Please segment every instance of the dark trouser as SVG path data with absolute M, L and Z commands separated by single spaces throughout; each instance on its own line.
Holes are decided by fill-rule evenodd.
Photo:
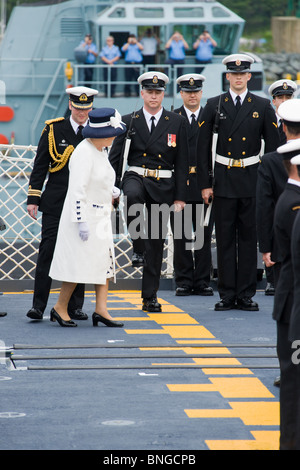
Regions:
M 125 178 L 122 189 L 126 198 L 127 209 L 126 220 L 130 235 L 133 242 L 133 248 L 135 252 L 144 253 L 144 262 L 142 284 L 142 298 L 150 298 L 155 296 L 159 288 L 161 270 L 163 255 L 164 242 L 166 237 L 168 226 L 168 218 L 162 217 L 162 214 L 157 211 L 159 204 L 154 201 L 148 194 L 145 189 L 141 178 L 133 178 Z M 146 218 L 139 216 L 143 211 L 144 204 L 146 212 Z M 137 225 L 135 223 L 137 217 L 141 220 L 141 224 Z M 132 214 L 128 214 L 133 205 L 135 205 Z M 141 209 L 137 213 L 136 208 Z
M 110 74 L 111 88 L 110 86 L 111 95 L 112 97 L 115 93 L 115 90 L 116 86 L 114 82 L 116 82 L 117 74 L 117 70 L 116 66 L 111 66 L 110 69 Z M 108 78 L 108 68 L 104 68 L 103 70 L 103 74 L 104 82 L 106 82 L 107 82 Z M 106 96 L 108 92 L 108 87 L 107 83 L 105 83 L 104 88 Z
M 134 84 L 134 91 L 137 96 L 139 96 L 139 85 L 137 84 L 137 80 L 140 74 L 140 68 L 138 67 L 134 67 L 135 63 L 131 63 L 133 65 L 132 66 L 127 68 L 125 68 L 125 81 L 128 82 L 133 82 Z M 125 95 L 130 95 L 131 86 L 129 83 L 125 85 L 124 89 Z M 125 65 L 129 65 L 130 63 L 125 63 L 127 64 Z
M 174 214 L 174 218 L 181 219 L 178 223 L 183 227 L 179 237 L 176 231 L 176 227 L 174 230 L 174 219 L 171 213 L 171 225 L 174 237 L 174 262 L 175 280 L 177 287 L 187 287 L 191 289 L 201 289 L 209 286 L 211 269 L 211 237 L 213 225 L 213 217 L 211 216 L 208 227 L 200 227 L 200 216 L 203 209 L 203 203 L 189 202 L 183 211 Z M 192 250 L 192 230 L 195 234 L 195 239 L 194 250 Z M 191 215 L 191 219 L 186 221 L 186 218 Z
M 93 79 L 93 73 L 94 69 L 93 67 L 89 67 L 87 66 L 84 70 L 84 72 L 85 86 L 90 87 L 91 87 L 91 83 Z
M 280 450 L 300 450 L 300 365 L 292 363 L 292 354 L 296 351 L 291 347 L 291 343 L 288 338 L 289 323 L 277 322 L 277 350 L 280 366 Z
M 257 247 L 256 224 L 256 202 L 255 198 L 228 198 L 214 197 L 214 211 L 217 251 L 218 269 L 218 289 L 221 299 L 230 299 L 248 297 L 254 296 L 256 292 L 257 274 Z
M 33 307 L 44 312 L 47 305 L 49 294 L 50 292 L 52 279 L 48 275 L 49 273 L 54 251 L 57 235 L 59 223 L 59 218 L 48 214 L 43 214 L 42 219 L 42 228 L 41 239 L 36 267 L 35 278 L 33 301 Z M 69 311 L 82 308 L 84 300 L 84 292 L 85 286 L 81 284 L 78 284 L 75 289 L 70 300 L 68 308 Z

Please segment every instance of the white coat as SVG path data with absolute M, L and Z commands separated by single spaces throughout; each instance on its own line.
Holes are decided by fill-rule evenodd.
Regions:
M 70 159 L 69 166 L 70 173 L 68 189 L 60 220 L 56 245 L 49 274 L 51 278 L 61 281 L 80 283 L 105 284 L 108 278 L 114 277 L 114 253 L 111 217 L 112 194 L 115 180 L 115 173 L 108 160 L 107 150 L 100 151 L 88 140 L 83 140 L 75 149 Z M 87 222 L 89 229 L 89 237 L 87 241 L 82 241 L 79 235 L 79 222 Z

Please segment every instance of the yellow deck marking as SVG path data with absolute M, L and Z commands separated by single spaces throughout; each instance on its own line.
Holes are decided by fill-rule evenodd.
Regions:
M 262 384 L 260 380 L 254 377 L 246 378 L 233 378 L 210 378 L 211 384 L 173 384 L 167 385 L 170 390 L 182 392 L 183 391 L 212 391 L 219 392 L 224 398 L 241 398 L 245 397 L 258 398 L 275 398 L 263 384 Z
M 236 358 L 230 348 L 224 347 L 212 347 L 216 345 L 222 345 L 222 341 L 217 338 L 194 318 L 183 310 L 162 299 L 157 299 L 162 305 L 162 313 L 156 313 L 142 312 L 142 304 L 140 291 L 126 292 L 114 292 L 114 298 L 109 298 L 112 306 L 114 301 L 120 303 L 125 302 L 133 306 L 119 308 L 113 307 L 112 310 L 127 311 L 129 315 L 117 318 L 124 321 L 139 321 L 155 323 L 158 328 L 124 329 L 128 335 L 169 335 L 177 346 L 161 347 L 149 347 L 139 348 L 140 350 L 181 351 L 187 354 L 181 359 L 169 357 L 168 362 L 152 362 L 152 366 L 165 365 L 176 366 L 195 365 L 195 369 L 199 367 L 203 378 L 208 379 L 210 383 L 197 383 L 165 384 L 170 392 L 193 393 L 215 393 L 228 400 L 222 409 L 184 409 L 185 413 L 188 418 L 222 419 L 222 425 L 225 429 L 224 420 L 229 419 L 238 419 L 246 426 L 264 426 L 260 431 L 248 430 L 254 439 L 230 440 L 206 440 L 206 445 L 212 450 L 279 450 L 279 430 L 267 430 L 267 426 L 279 426 L 279 403 L 274 400 L 274 396 L 254 374 L 254 372 L 246 367 L 235 368 L 232 366 L 242 366 L 241 362 Z M 192 357 L 198 355 L 214 355 L 217 357 Z M 134 318 L 138 309 L 141 313 Z M 189 343 L 198 347 L 188 347 Z M 199 380 L 199 375 L 191 376 Z M 228 434 L 230 437 L 230 426 L 228 426 Z M 245 398 L 251 401 L 239 401 Z M 199 403 L 201 403 L 201 395 L 199 395 Z M 212 365 L 221 367 L 206 367 Z
M 152 320 L 156 321 L 156 323 L 161 324 L 198 324 L 198 322 L 189 315 L 185 313 L 183 314 L 177 313 L 179 314 L 174 315 L 165 313 L 166 314 L 157 313 L 159 314 L 152 313 L 148 313 L 148 317 Z
M 208 446 L 210 450 L 279 450 L 279 431 L 250 431 L 254 438 L 254 440 L 207 440 L 205 441 Z
M 173 338 L 212 338 L 214 337 L 204 326 L 198 325 L 200 326 L 164 326 L 162 327 L 165 331 L 167 333 Z
M 240 368 L 238 370 L 236 369 L 229 369 L 231 368 L 225 369 L 226 368 L 218 369 L 213 369 L 205 368 L 207 369 L 203 369 L 203 373 L 207 375 L 253 375 L 253 373 L 250 369 L 244 368 L 246 369 Z
M 230 409 L 186 409 L 185 412 L 191 418 L 240 418 L 246 426 L 256 426 L 260 425 L 275 426 L 279 426 L 279 403 L 275 402 L 229 402 Z

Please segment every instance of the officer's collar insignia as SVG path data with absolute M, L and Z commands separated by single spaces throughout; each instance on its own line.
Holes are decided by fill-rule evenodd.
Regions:
M 252 98 L 250 97 L 249 96 L 247 101 L 250 103 L 252 102 Z
M 227 98 L 226 96 L 224 101 L 227 102 L 229 100 L 228 96 Z
M 165 120 L 169 120 L 169 116 L 165 116 Z
M 86 94 L 84 93 L 80 95 L 79 100 L 81 102 L 86 102 L 88 99 Z

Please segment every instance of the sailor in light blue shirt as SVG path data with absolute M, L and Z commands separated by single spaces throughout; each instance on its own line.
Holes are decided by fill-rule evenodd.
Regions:
M 128 37 L 127 43 L 124 44 L 121 49 L 125 56 L 125 64 L 142 64 L 143 60 L 143 56 L 141 51 L 143 50 L 143 45 L 139 42 L 134 34 L 130 34 Z M 127 67 L 125 70 L 125 78 L 126 82 L 132 81 L 136 82 L 141 70 L 139 67 Z M 124 88 L 125 96 L 130 96 L 130 84 L 126 83 Z M 135 84 L 134 88 L 136 96 L 139 96 L 139 86 Z
M 114 96 L 115 92 L 115 85 L 112 83 L 116 82 L 117 74 L 117 70 L 116 65 L 122 55 L 118 46 L 114 45 L 114 37 L 109 35 L 106 39 L 106 44 L 100 52 L 99 56 L 104 64 L 108 64 L 103 70 L 103 76 L 105 84 L 105 94 L 107 95 L 108 88 L 107 84 L 109 80 L 112 84 L 111 85 L 111 96 Z M 108 69 L 110 69 L 110 74 L 109 76 Z
M 165 62 L 173 65 L 176 64 L 184 64 L 185 60 L 185 50 L 189 49 L 189 47 L 183 36 L 176 30 L 174 33 L 166 43 L 165 47 L 169 52 L 169 59 Z M 182 75 L 183 71 L 183 68 L 177 68 L 177 76 Z

